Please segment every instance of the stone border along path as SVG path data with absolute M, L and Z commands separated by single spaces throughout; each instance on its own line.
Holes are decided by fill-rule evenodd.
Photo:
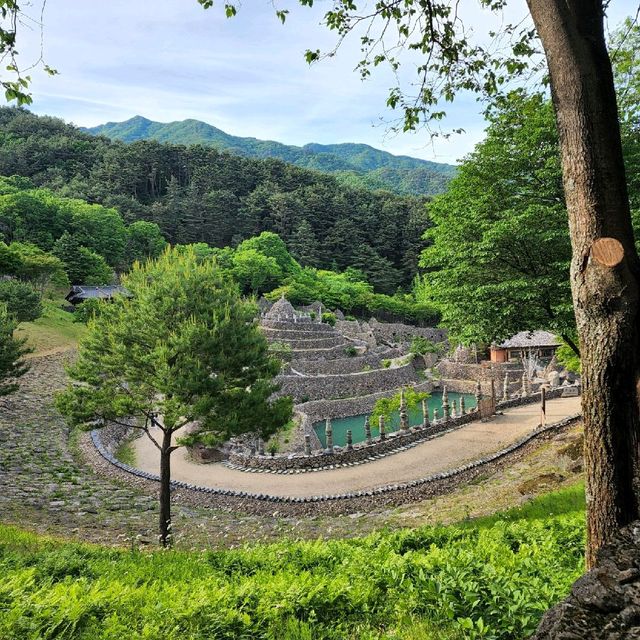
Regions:
M 277 503 L 295 506 L 328 501 L 336 505 L 328 511 L 335 513 L 355 510 L 377 504 L 399 504 L 447 492 L 500 464 L 538 439 L 547 437 L 579 420 L 581 414 L 574 412 L 579 406 L 580 398 L 566 398 L 550 401 L 547 406 L 547 416 L 557 421 L 536 429 L 538 406 L 522 406 L 488 423 L 477 422 L 401 453 L 356 469 L 335 469 L 314 474 L 269 475 L 269 480 L 260 479 L 254 474 L 246 474 L 228 469 L 219 464 L 202 465 L 188 464 L 201 473 L 203 469 L 215 469 L 226 484 L 236 487 L 231 489 L 224 486 L 192 482 L 176 479 L 172 482 L 174 490 L 191 494 L 191 500 L 200 505 L 213 504 L 230 508 L 236 506 L 254 509 L 260 503 Z M 474 426 L 475 436 L 507 429 L 509 424 L 516 428 L 508 431 L 518 439 L 497 451 L 484 452 L 484 456 L 468 462 L 459 454 L 456 467 L 447 462 L 445 451 L 464 454 L 465 439 Z M 156 449 L 149 440 L 140 438 L 133 442 L 137 452 L 153 451 L 153 457 L 146 456 L 141 468 L 133 468 L 118 461 L 102 446 L 98 430 L 91 433 L 92 442 L 102 458 L 120 471 L 154 483 L 158 482 Z M 173 478 L 185 478 L 185 467 L 177 456 L 172 462 Z M 436 464 L 425 465 L 426 453 L 439 442 L 439 450 L 434 457 Z M 530 420 L 515 423 L 510 417 L 528 413 Z M 473 448 L 477 450 L 478 440 L 472 437 Z M 323 488 L 322 492 L 310 491 L 314 486 Z M 270 493 L 258 492 L 268 486 Z M 493 445 L 504 442 L 494 439 Z M 532 412 L 536 420 L 531 424 Z M 309 512 L 303 506 L 302 512 Z

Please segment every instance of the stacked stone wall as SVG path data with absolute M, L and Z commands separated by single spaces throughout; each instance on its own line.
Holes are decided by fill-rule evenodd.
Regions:
M 345 350 L 352 346 L 357 348 L 360 345 L 351 343 L 346 343 L 338 346 L 324 349 L 293 349 L 286 354 L 286 358 L 292 362 L 296 360 L 334 360 L 344 358 L 347 354 Z
M 311 338 L 334 337 L 340 334 L 327 325 L 322 325 L 325 330 L 311 330 L 296 328 L 278 329 L 262 328 L 265 336 L 270 340 L 276 340 L 299 339 Z
M 315 400 L 343 398 L 365 395 L 387 390 L 393 390 L 408 384 L 419 381 L 413 362 L 400 367 L 374 370 L 356 373 L 307 377 L 292 375 L 279 376 L 277 380 L 281 387 L 277 395 L 291 395 L 297 403 L 304 398 L 308 400 Z
M 442 342 L 447 339 L 447 332 L 443 329 L 424 327 L 417 327 L 400 323 L 381 323 L 372 318 L 368 324 L 375 337 L 378 342 L 382 341 L 394 343 L 411 341 L 412 338 L 420 336 L 436 343 Z
M 288 338 L 280 340 L 278 341 L 290 346 L 292 350 L 317 349 L 326 349 L 339 346 L 346 348 L 350 344 L 341 336 L 335 335 L 330 337 L 308 338 L 302 338 L 298 339 Z
M 368 353 L 363 356 L 350 357 L 324 362 L 320 360 L 316 361 L 298 360 L 292 363 L 292 367 L 297 371 L 305 375 L 324 375 L 357 373 L 364 371 L 366 367 L 370 367 L 371 369 L 382 368 L 382 360 L 387 359 L 392 359 L 403 355 L 400 350 L 391 348 L 375 353 Z
M 508 371 L 512 380 L 516 380 L 518 376 L 522 377 L 523 369 L 521 364 L 509 363 L 492 363 L 476 364 L 462 363 L 449 360 L 443 360 L 436 365 L 436 369 L 443 378 L 452 379 L 489 381 L 493 379 L 497 382 L 502 382 L 504 376 Z
M 279 330 L 308 331 L 311 332 L 325 332 L 331 329 L 331 326 L 324 323 L 316 323 L 309 320 L 296 322 L 281 321 L 264 318 L 260 320 L 260 325 L 268 330 Z
M 339 418 L 347 416 L 362 415 L 370 412 L 378 399 L 395 395 L 399 389 L 395 388 L 380 392 L 358 397 L 329 400 L 319 400 L 306 402 L 301 404 L 296 407 L 301 413 L 307 414 L 313 423 L 329 418 Z M 433 389 L 433 384 L 430 380 L 413 385 L 412 388 L 419 392 L 425 392 L 430 393 Z
M 617 640 L 630 640 L 640 638 L 640 521 L 636 521 L 621 530 L 611 543 L 599 550 L 595 566 L 575 582 L 568 597 L 546 613 L 531 640 L 598 640 L 602 639 Z

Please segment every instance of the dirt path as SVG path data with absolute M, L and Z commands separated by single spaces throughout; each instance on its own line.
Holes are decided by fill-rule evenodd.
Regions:
M 172 455 L 172 479 L 204 486 L 283 496 L 309 496 L 339 493 L 370 489 L 384 485 L 411 481 L 460 466 L 468 462 L 500 450 L 534 430 L 540 420 L 539 405 L 535 403 L 509 410 L 487 423 L 476 422 L 412 448 L 366 464 L 331 470 L 290 475 L 255 473 L 249 473 L 230 469 L 219 463 L 203 465 L 190 462 L 184 449 L 180 449 Z M 159 473 L 159 452 L 146 436 L 134 441 L 137 467 L 151 473 Z M 555 422 L 580 411 L 580 398 L 566 398 L 547 401 L 547 423 Z

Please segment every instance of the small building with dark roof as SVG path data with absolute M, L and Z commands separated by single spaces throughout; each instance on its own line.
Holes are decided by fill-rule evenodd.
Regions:
M 123 295 L 131 298 L 131 294 L 125 288 L 120 285 L 90 286 L 83 285 L 74 285 L 64 298 L 73 305 L 77 305 L 87 300 L 95 299 L 110 300 L 117 295 Z
M 549 359 L 553 357 L 556 351 L 561 344 L 554 334 L 546 331 L 539 330 L 537 331 L 523 331 L 513 336 L 499 345 L 492 345 L 490 349 L 490 358 L 491 362 L 502 363 L 515 359 L 526 357 L 531 353 L 542 359 Z

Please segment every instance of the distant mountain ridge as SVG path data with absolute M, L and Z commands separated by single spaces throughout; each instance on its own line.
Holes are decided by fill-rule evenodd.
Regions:
M 306 168 L 335 174 L 342 182 L 353 186 L 389 190 L 400 194 L 433 195 L 445 191 L 449 181 L 455 175 L 456 167 L 448 164 L 438 163 L 406 156 L 397 156 L 365 144 L 347 143 L 323 145 L 314 142 L 300 147 L 273 141 L 231 135 L 210 124 L 194 119 L 165 123 L 155 122 L 141 116 L 136 116 L 123 122 L 112 122 L 85 129 L 89 133 L 127 142 L 148 139 L 175 144 L 201 144 L 239 155 L 258 158 L 276 158 Z

